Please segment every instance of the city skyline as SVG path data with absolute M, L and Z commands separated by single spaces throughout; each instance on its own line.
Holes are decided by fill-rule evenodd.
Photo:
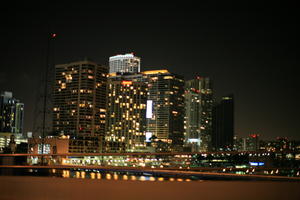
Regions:
M 198 8 L 204 13 L 188 12 L 194 10 L 189 6 L 185 6 L 181 9 L 178 3 L 171 6 L 164 4 L 157 8 L 153 5 L 145 5 L 138 12 L 139 18 L 129 12 L 129 20 L 120 18 L 124 13 L 119 6 L 113 16 L 108 14 L 113 11 L 112 5 L 104 4 L 102 8 L 99 4 L 86 5 L 81 9 L 81 4 L 75 3 L 71 5 L 63 4 L 53 4 L 49 6 L 49 10 L 38 4 L 40 11 L 35 11 L 20 18 L 31 5 L 25 6 L 23 11 L 14 14 L 10 19 L 3 16 L 5 29 L 1 31 L 2 54 L 0 76 L 0 91 L 10 91 L 25 104 L 25 131 L 32 130 L 33 111 L 35 99 L 35 95 L 33 91 L 38 89 L 37 84 L 45 67 L 46 53 L 47 27 L 52 32 L 58 33 L 56 40 L 50 47 L 50 55 L 51 65 L 71 62 L 77 60 L 82 60 L 85 56 L 95 59 L 95 62 L 108 66 L 108 58 L 113 55 L 133 52 L 142 59 L 141 66 L 141 71 L 160 69 L 167 69 L 171 72 L 182 75 L 188 80 L 194 78 L 195 74 L 211 78 L 214 84 L 214 93 L 217 98 L 231 93 L 235 95 L 236 124 L 235 128 L 237 136 L 244 137 L 254 133 L 260 134 L 262 138 L 272 139 L 278 136 L 286 136 L 295 139 L 299 139 L 297 123 L 298 102 L 299 98 L 295 93 L 299 87 L 296 81 L 296 65 L 298 61 L 296 57 L 296 33 L 293 26 L 296 22 L 295 13 L 291 13 L 292 17 L 284 16 L 284 12 L 278 16 L 274 12 L 280 8 L 274 4 L 271 10 L 262 5 L 240 10 L 235 7 L 226 6 L 222 9 L 212 4 L 203 4 Z M 87 14 L 86 10 L 96 11 L 98 7 L 101 11 L 99 16 L 94 12 Z M 116 25 L 128 30 L 123 32 L 115 32 L 119 29 Z M 71 15 L 73 9 L 80 11 L 78 15 Z M 231 9 L 236 12 L 229 14 L 225 9 Z M 45 25 L 49 13 L 49 26 Z M 137 22 L 128 24 L 128 20 Z

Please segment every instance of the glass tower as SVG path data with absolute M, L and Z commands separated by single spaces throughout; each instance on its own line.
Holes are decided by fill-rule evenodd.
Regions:
M 181 151 L 183 146 L 184 118 L 184 80 L 182 76 L 171 73 L 167 70 L 154 70 L 152 71 L 146 71 L 142 72 L 144 82 L 147 83 L 148 90 L 147 101 L 147 113 L 146 117 L 147 123 L 147 133 L 155 138 L 156 144 L 157 144 L 156 149 L 158 151 Z
M 198 76 L 194 79 L 186 81 L 185 88 L 185 105 L 186 109 L 185 122 L 185 145 L 191 148 L 191 151 L 202 152 L 210 150 L 211 145 L 212 123 L 213 94 L 212 89 L 212 84 L 210 78 L 206 77 L 200 77 Z
M 138 57 L 134 56 L 133 52 L 128 54 L 120 55 L 113 56 L 109 58 L 109 73 L 136 73 L 140 72 L 140 65 L 141 59 Z
M 217 150 L 231 150 L 233 149 L 234 127 L 234 98 L 233 94 L 227 96 L 223 96 L 221 102 L 213 107 L 213 131 L 212 144 L 214 149 Z

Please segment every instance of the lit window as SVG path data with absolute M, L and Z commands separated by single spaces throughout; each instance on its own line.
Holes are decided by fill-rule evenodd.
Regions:
M 66 83 L 62 83 L 61 85 L 61 89 L 65 89 L 66 87 Z

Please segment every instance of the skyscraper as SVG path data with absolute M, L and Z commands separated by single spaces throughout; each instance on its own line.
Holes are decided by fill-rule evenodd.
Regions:
M 12 92 L 5 92 L 1 94 L 0 99 L 0 132 L 23 134 L 23 130 L 24 112 L 24 104 L 20 102 L 20 100 L 14 98 L 12 94 Z
M 12 124 L 12 132 L 15 133 L 23 134 L 24 137 L 25 135 L 25 133 L 23 129 L 24 117 L 24 103 L 16 103 L 15 108 L 14 106 L 14 111 L 15 115 L 14 116 L 14 120 Z
M 206 77 L 200 77 L 198 76 L 194 79 L 186 81 L 185 86 L 185 106 L 186 110 L 185 121 L 185 145 L 191 148 L 192 151 L 206 151 L 210 150 L 211 145 L 212 123 L 212 115 L 213 99 L 212 84 L 210 78 Z
M 146 106 L 147 91 L 146 85 L 144 82 L 132 79 L 135 76 L 130 77 L 122 76 L 117 76 L 108 78 L 108 92 L 107 103 L 106 138 L 105 136 L 107 151 L 116 152 L 131 152 L 142 151 L 145 147 L 145 134 L 146 122 L 145 124 Z
M 72 62 L 72 63 L 56 65 L 55 68 L 55 81 L 53 95 L 53 131 L 58 134 L 62 133 L 73 136 L 93 136 L 100 135 L 104 136 L 105 130 L 105 111 L 106 94 L 107 68 L 90 61 L 84 60 L 85 61 Z
M 213 125 L 212 144 L 214 149 L 217 150 L 232 150 L 233 146 L 234 130 L 234 100 L 233 95 L 227 95 L 229 96 L 224 96 L 219 104 L 216 104 L 213 108 Z
M 182 76 L 171 73 L 167 70 L 154 70 L 152 71 L 146 71 L 142 72 L 144 81 L 147 85 L 148 89 L 147 102 L 147 113 L 146 117 L 147 123 L 147 134 L 154 137 L 156 141 L 159 141 L 162 145 L 156 149 L 159 151 L 178 151 L 182 150 L 183 143 L 184 121 L 184 80 Z
M 109 73 L 118 73 L 116 72 L 125 73 L 136 73 L 140 72 L 140 65 L 141 59 L 138 57 L 134 56 L 133 52 L 128 54 L 112 56 L 109 59 Z
M 112 124 L 115 124 L 120 119 L 119 125 L 123 124 L 122 120 L 117 117 L 116 113 L 128 113 L 125 108 L 119 109 L 120 99 L 118 98 L 124 99 L 124 95 L 130 99 L 130 92 L 136 91 L 137 92 L 141 92 L 140 98 L 132 100 L 133 106 L 132 110 L 139 109 L 138 104 L 141 104 L 144 110 L 140 110 L 139 121 L 140 126 L 135 131 L 139 130 L 140 134 L 144 135 L 138 139 L 143 139 L 144 142 L 151 142 L 152 146 L 155 147 L 156 151 L 178 151 L 182 150 L 183 144 L 183 135 L 184 129 L 183 125 L 184 119 L 184 99 L 183 95 L 184 91 L 184 82 L 183 77 L 172 73 L 166 70 L 155 70 L 151 71 L 146 71 L 139 73 L 111 74 L 109 78 L 109 83 L 113 85 L 108 88 L 109 93 L 108 101 L 107 113 L 111 113 L 107 117 L 107 122 L 108 129 L 106 139 L 109 138 L 110 142 L 113 138 L 107 135 L 112 134 Z M 116 130 L 119 130 L 117 136 L 120 132 L 130 135 L 130 133 L 125 129 L 120 127 Z M 126 82 L 130 83 L 131 90 L 126 90 Z M 119 142 L 118 145 L 124 145 L 116 148 L 125 148 L 126 142 L 123 144 Z M 131 105 L 132 103 L 128 102 L 124 102 L 124 105 Z M 109 95 L 116 95 L 111 98 Z M 127 127 L 131 127 L 130 122 Z M 139 86 L 141 89 L 137 89 Z M 123 87 L 122 83 L 125 84 Z

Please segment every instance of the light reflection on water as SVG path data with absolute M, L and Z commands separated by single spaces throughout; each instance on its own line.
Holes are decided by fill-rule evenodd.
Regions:
M 216 181 L 221 180 L 226 180 L 230 181 L 235 180 L 261 180 L 263 179 L 248 178 L 243 177 L 245 176 L 227 177 L 221 177 L 215 176 L 211 177 L 191 175 L 171 174 L 153 174 L 150 172 L 128 171 L 113 171 L 94 169 L 84 169 L 86 170 L 78 169 L 48 169 L 31 168 L 27 169 L 16 169 L 8 171 L 11 175 L 22 176 L 33 176 L 56 177 L 84 179 L 110 180 L 113 181 L 155 181 L 159 182 L 163 181 L 183 182 L 197 181 L 202 182 L 205 180 L 212 180 Z M 262 172 L 261 171 L 261 175 L 272 174 L 272 170 L 266 170 Z M 280 173 L 280 169 L 273 169 L 273 175 Z M 241 171 L 237 171 L 232 174 L 245 174 L 245 172 Z M 0 175 L 3 174 L 7 175 L 7 172 L 0 171 Z M 250 175 L 254 170 L 249 170 Z M 300 172 L 296 170 L 298 177 Z
M 111 180 L 111 174 L 106 174 L 106 178 L 107 180 Z
M 127 175 L 123 175 L 123 180 L 128 180 L 128 176 Z
M 117 174 L 114 174 L 113 176 L 114 180 L 118 180 L 119 178 Z
M 70 171 L 68 170 L 63 170 L 62 177 L 65 178 L 69 178 L 70 176 Z
M 78 171 L 76 171 L 76 178 L 80 178 L 80 172 Z
M 97 179 L 101 179 L 102 178 L 101 173 L 97 173 Z
M 95 179 L 96 175 L 94 172 L 91 172 L 90 174 L 90 178 L 93 179 Z
M 141 176 L 139 180 L 142 181 L 146 181 L 146 177 L 145 176 Z
M 83 170 L 81 173 L 81 178 L 84 179 L 86 174 Z
M 149 174 L 145 175 L 121 174 L 116 173 L 118 172 L 110 173 L 101 173 L 96 171 L 88 172 L 82 171 L 62 170 L 60 173 L 59 170 L 55 170 L 51 170 L 52 175 L 61 176 L 59 177 L 68 178 L 94 179 L 117 180 L 123 180 L 128 181 L 126 180 L 137 181 L 160 181 L 158 182 L 167 181 L 175 181 L 182 182 L 184 181 L 189 182 L 193 180 L 189 178 L 183 178 L 163 177 L 155 177 Z

